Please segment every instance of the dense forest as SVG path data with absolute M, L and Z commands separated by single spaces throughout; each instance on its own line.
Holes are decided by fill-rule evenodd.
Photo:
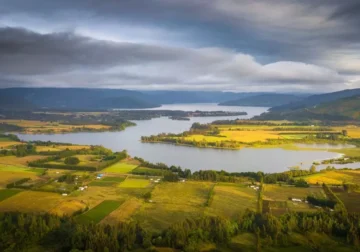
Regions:
M 348 214 L 341 211 L 309 213 L 290 213 L 277 217 L 270 214 L 257 213 L 249 210 L 239 214 L 236 220 L 230 220 L 218 217 L 206 216 L 190 219 L 177 223 L 160 233 L 152 233 L 143 228 L 140 223 L 133 222 L 121 223 L 112 226 L 106 225 L 81 224 L 71 217 L 59 217 L 47 214 L 43 215 L 15 213 L 5 213 L 0 216 L 0 251 L 8 251 L 89 251 L 98 252 L 115 251 L 127 251 L 141 248 L 151 250 L 152 246 L 176 248 L 185 251 L 198 251 L 204 243 L 220 244 L 225 247 L 229 245 L 232 237 L 242 233 L 253 233 L 257 239 L 253 246 L 258 252 L 265 248 L 286 248 L 301 245 L 290 238 L 297 233 L 302 234 L 307 233 L 327 235 L 348 247 L 359 248 L 360 218 L 358 214 Z M 308 249 L 314 251 L 322 251 L 327 248 L 327 244 L 308 244 Z

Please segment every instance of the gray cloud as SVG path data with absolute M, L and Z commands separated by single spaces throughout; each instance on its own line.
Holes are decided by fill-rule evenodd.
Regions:
M 122 1 L 107 0 L 103 1 L 81 0 L 76 1 L 16 0 L 2 0 L 0 7 L 0 79 L 4 79 L 0 85 L 5 86 L 5 79 L 10 83 L 23 83 L 27 85 L 96 86 L 100 85 L 133 88 L 199 88 L 237 90 L 256 88 L 283 90 L 287 85 L 289 90 L 321 90 L 324 85 L 332 89 L 341 89 L 347 87 L 355 87 L 360 71 L 359 57 L 353 57 L 360 54 L 359 11 L 358 0 L 339 1 L 335 0 L 304 0 L 300 1 L 290 0 L 196 0 L 149 0 L 145 2 L 140 0 Z M 19 26 L 24 28 L 13 28 Z
M 206 85 L 209 89 L 228 88 L 241 90 L 252 85 L 266 85 L 270 84 L 285 85 L 301 84 L 305 85 L 322 85 L 343 83 L 345 79 L 333 70 L 318 66 L 299 62 L 274 62 L 270 64 L 262 65 L 252 56 L 234 51 L 220 48 L 185 48 L 104 41 L 77 35 L 73 33 L 63 33 L 39 34 L 22 29 L 4 28 L 0 30 L 0 74 L 15 82 L 41 86 L 49 84 L 59 86 L 79 85 L 94 86 L 119 86 L 148 88 L 155 84 L 164 88 L 168 85 L 183 85 L 194 88 Z

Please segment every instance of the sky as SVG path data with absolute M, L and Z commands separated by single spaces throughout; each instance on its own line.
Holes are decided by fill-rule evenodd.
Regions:
M 329 92 L 346 89 L 360 88 L 360 0 L 163 0 L 25 0 L 0 0 L 0 88 L 15 87 L 75 87 L 98 88 L 120 88 L 138 90 L 188 90 L 254 92 L 301 92 L 308 93 Z

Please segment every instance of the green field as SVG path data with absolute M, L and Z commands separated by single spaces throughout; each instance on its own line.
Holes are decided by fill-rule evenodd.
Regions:
M 131 171 L 137 167 L 137 165 L 124 163 L 120 162 L 119 162 L 103 170 L 104 172 L 111 173 L 118 173 L 123 174 L 131 172 Z
M 119 185 L 120 188 L 145 188 L 149 186 L 150 185 L 150 181 L 146 179 L 128 178 L 121 183 Z
M 13 190 L 3 189 L 5 190 L 0 190 L 0 201 L 2 201 L 15 195 L 19 193 L 20 192 L 22 191 L 18 190 Z
M 101 179 L 100 182 L 102 181 L 107 182 L 118 182 L 118 183 L 122 182 L 127 178 L 125 177 L 105 177 Z
M 109 187 L 113 186 L 117 184 L 117 182 L 113 181 L 94 181 L 89 184 L 87 185 L 92 186 L 108 187 Z
M 44 169 L 38 168 L 28 168 L 23 166 L 9 165 L 0 164 L 0 173 L 1 171 L 14 172 L 25 172 L 34 173 L 39 175 L 43 173 L 44 171 Z
M 144 224 L 144 227 L 154 231 L 161 231 L 168 227 L 172 224 L 183 220 L 187 218 L 203 216 L 206 202 L 207 202 L 210 192 L 214 184 L 207 182 L 192 182 L 188 181 L 185 183 L 162 183 L 156 186 L 152 192 L 152 203 L 145 203 L 143 207 L 137 212 L 133 218 Z
M 90 223 L 92 222 L 97 223 L 99 222 L 109 214 L 113 211 L 117 209 L 122 203 L 122 202 L 110 200 L 105 200 L 98 205 L 93 208 L 85 213 L 77 217 L 77 220 L 83 223 Z
M 225 217 L 230 218 L 235 218 L 241 211 L 245 211 L 247 209 L 256 210 L 256 204 L 257 200 L 256 195 L 256 191 L 251 188 L 244 186 L 238 186 L 235 184 L 223 184 L 219 183 L 221 184 L 215 186 L 213 192 L 213 196 L 207 209 L 206 208 L 206 213 L 212 215 L 216 215 Z
M 152 176 L 161 176 L 163 175 L 163 171 L 159 169 L 155 169 L 144 167 L 138 167 L 133 170 L 132 171 L 133 174 L 145 175 Z

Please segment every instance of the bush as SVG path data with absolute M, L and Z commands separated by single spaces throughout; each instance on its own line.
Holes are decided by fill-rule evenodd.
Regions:
M 24 178 L 22 179 L 21 179 L 17 181 L 10 183 L 6 185 L 6 188 L 9 188 L 7 189 L 17 187 L 26 182 L 32 179 L 28 178 Z
M 309 187 L 309 185 L 304 179 L 300 179 L 295 182 L 295 187 L 306 187 L 304 188 Z
M 75 157 L 67 157 L 66 159 L 65 157 L 64 163 L 68 165 L 76 165 L 80 163 L 80 162 L 79 158 Z

